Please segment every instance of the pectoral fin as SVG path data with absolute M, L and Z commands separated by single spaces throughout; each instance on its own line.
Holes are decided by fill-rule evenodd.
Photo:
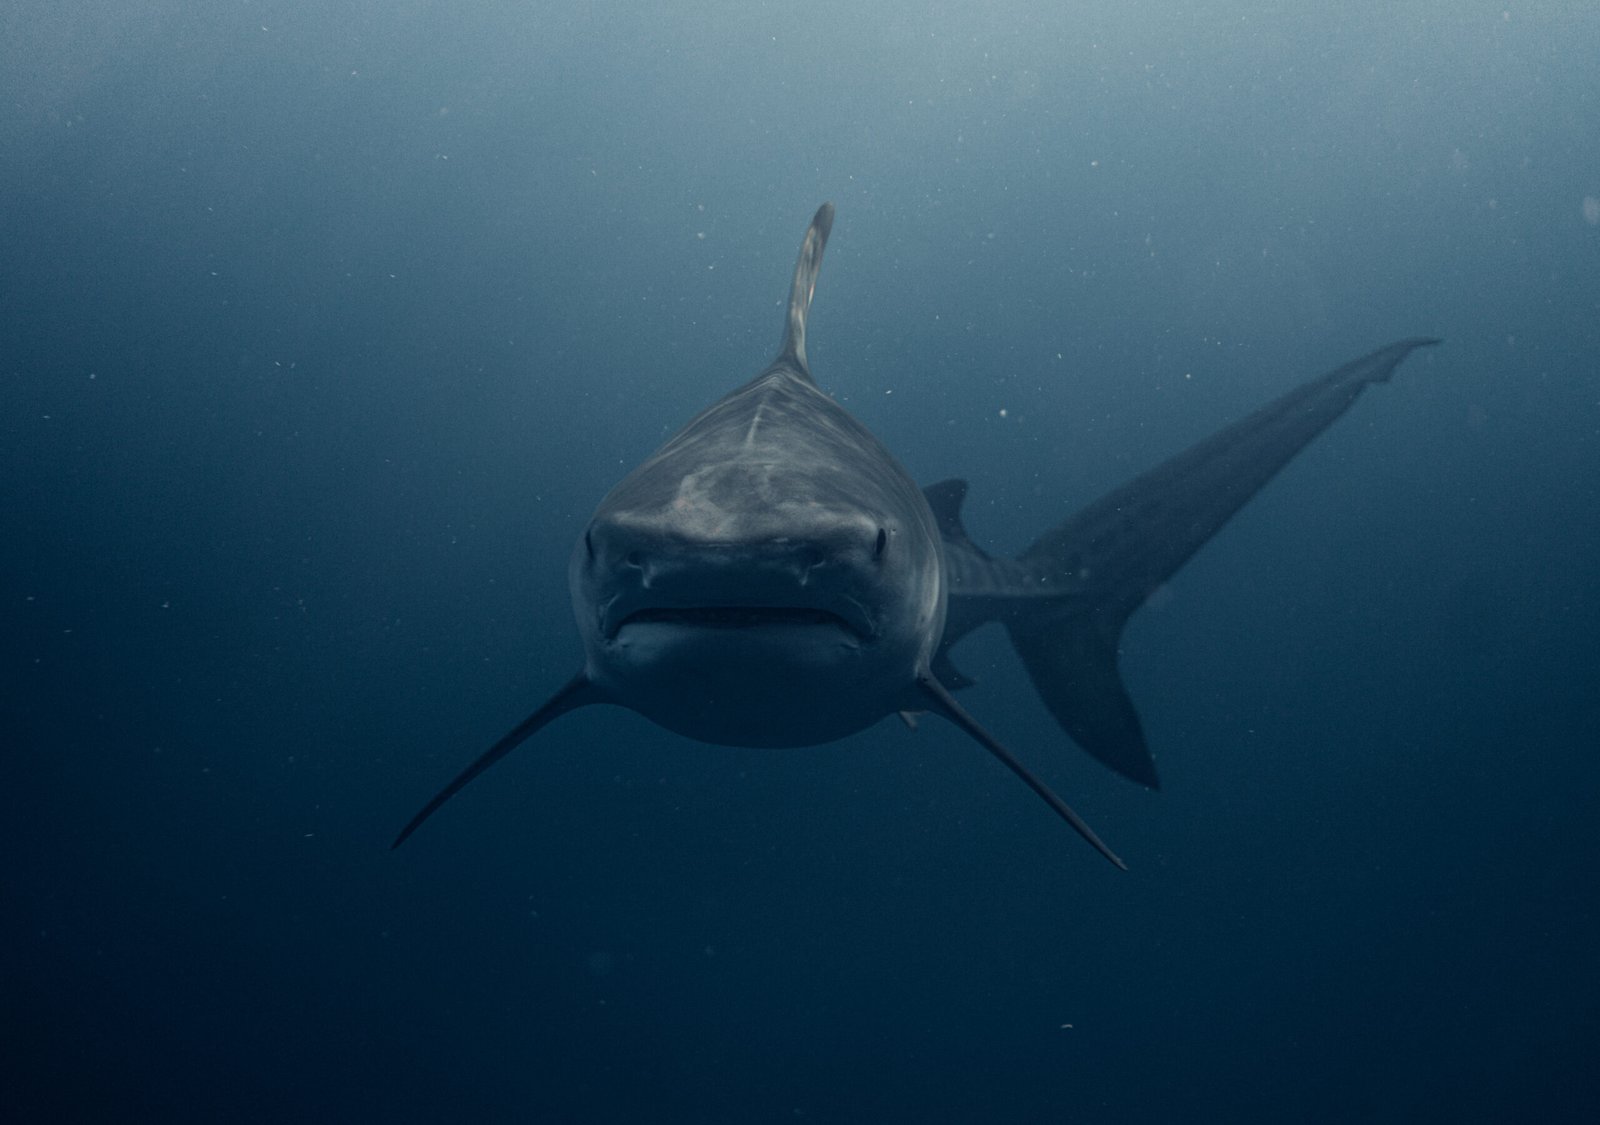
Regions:
M 548 723 L 566 713 L 580 707 L 608 701 L 601 691 L 588 679 L 585 673 L 580 672 L 540 707 L 499 740 L 430 800 L 402 830 L 391 846 L 391 850 L 398 847 L 427 819 L 451 797 Z
M 930 709 L 938 712 L 968 733 L 1049 804 L 1052 809 L 1110 862 L 1120 869 L 1127 870 L 1127 866 L 1097 835 L 1080 816 L 974 719 L 930 672 L 923 672 L 917 676 L 918 687 L 931 704 Z

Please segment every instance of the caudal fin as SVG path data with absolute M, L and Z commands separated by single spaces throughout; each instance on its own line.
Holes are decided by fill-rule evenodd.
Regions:
M 1096 501 L 1044 534 L 1012 564 L 1029 594 L 1024 608 L 990 616 L 1004 620 L 1028 673 L 1050 711 L 1071 737 L 1096 758 L 1130 779 L 1155 788 L 1158 779 L 1136 712 L 1118 671 L 1118 644 L 1127 619 L 1295 455 L 1348 409 L 1367 385 L 1386 381 L 1412 350 L 1439 342 L 1429 337 L 1396 342 L 1298 387 Z M 960 612 L 961 589 L 958 583 L 952 591 L 952 618 L 963 632 L 978 621 L 975 611 Z M 1000 606 L 1005 602 L 990 590 L 973 605 Z M 1046 590 L 1061 591 L 1058 598 L 1038 596 Z

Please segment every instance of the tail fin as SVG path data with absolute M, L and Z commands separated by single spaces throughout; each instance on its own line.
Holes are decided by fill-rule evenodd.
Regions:
M 1067 733 L 1094 757 L 1133 780 L 1155 788 L 1158 780 L 1137 715 L 1118 671 L 1118 644 L 1127 619 L 1299 451 L 1348 409 L 1366 385 L 1386 381 L 1412 350 L 1439 342 L 1418 337 L 1397 342 L 1302 385 L 1096 501 L 1041 536 L 1015 563 L 1032 593 L 1024 608 L 1003 614 L 1014 645 L 1044 702 Z M 957 583 L 952 590 L 952 616 L 970 630 L 976 614 L 957 614 L 963 591 Z M 1061 590 L 1061 598 L 1039 598 L 1040 589 Z

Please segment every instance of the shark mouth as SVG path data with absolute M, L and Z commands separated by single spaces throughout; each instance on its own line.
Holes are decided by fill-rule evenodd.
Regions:
M 865 639 L 864 623 L 853 622 L 839 613 L 815 607 L 746 605 L 714 605 L 710 606 L 662 606 L 642 608 L 624 616 L 612 632 L 613 636 L 629 625 L 642 624 L 668 624 L 700 629 L 736 630 L 772 626 L 805 627 L 830 626 L 844 631 L 860 639 Z

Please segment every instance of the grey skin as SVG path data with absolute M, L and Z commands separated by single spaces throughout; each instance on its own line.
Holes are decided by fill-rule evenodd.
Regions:
M 816 386 L 806 361 L 805 340 L 809 310 L 834 211 L 824 203 L 806 232 L 793 279 L 781 352 L 760 374 L 698 415 L 606 495 L 571 554 L 568 582 L 585 656 L 583 669 L 437 794 L 398 835 L 396 848 L 451 796 L 553 719 L 579 707 L 603 703 L 626 707 L 681 735 L 704 742 L 749 747 L 796 747 L 835 741 L 891 715 L 931 711 L 957 724 L 1016 774 L 1111 863 L 1126 867 L 1076 813 L 964 710 L 950 693 L 972 683 L 950 663 L 950 647 L 983 623 L 1002 622 L 1048 709 L 1074 741 L 1119 773 L 1154 789 L 1155 767 L 1117 667 L 1118 642 L 1128 617 L 1294 455 L 1347 409 L 1367 384 L 1386 381 L 1409 352 L 1436 339 L 1402 340 L 1303 385 L 1079 511 L 1013 559 L 993 559 L 972 543 L 959 520 L 967 483 L 950 479 L 920 490 L 895 458 L 866 428 Z

